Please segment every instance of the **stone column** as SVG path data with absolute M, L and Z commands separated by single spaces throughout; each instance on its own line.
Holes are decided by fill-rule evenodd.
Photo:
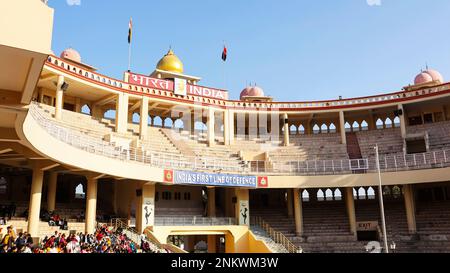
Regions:
M 294 208 L 295 224 L 296 228 L 296 232 L 297 236 L 302 236 L 303 234 L 303 216 L 302 209 L 301 190 L 299 189 L 295 189 L 293 190 Z
M 95 231 L 96 227 L 96 220 L 97 198 L 97 194 L 98 180 L 92 177 L 87 177 L 87 188 L 86 197 L 85 228 L 85 232 L 88 233 L 92 233 Z
M 33 237 L 39 237 L 40 210 L 41 206 L 42 189 L 44 172 L 42 169 L 37 166 L 36 165 L 33 169 L 31 189 L 28 216 L 28 233 Z
M 403 114 L 399 115 L 400 123 L 401 134 L 403 139 L 407 138 L 406 137 L 406 122 L 404 109 L 402 104 L 399 104 L 398 106 L 398 110 L 402 112 L 402 113 Z M 393 125 L 394 127 L 394 124 Z
M 292 217 L 293 215 L 293 190 L 291 189 L 287 189 L 287 211 L 288 217 Z
M 48 183 L 47 196 L 47 210 L 50 211 L 50 212 L 55 210 L 56 199 L 56 195 L 57 183 L 58 173 L 56 172 L 51 172 L 50 175 Z
M 223 113 L 223 129 L 224 145 L 229 145 L 230 143 L 230 134 L 229 132 L 230 130 L 229 113 L 226 109 Z
M 214 112 L 215 113 L 214 109 L 210 108 L 208 110 L 207 127 L 208 131 L 207 132 L 207 137 L 209 146 L 214 146 L 215 142 L 215 116 Z
M 289 127 L 288 116 L 287 114 L 283 114 L 283 120 L 284 136 L 284 146 L 289 146 L 290 143 L 289 138 Z
M 207 213 L 208 217 L 215 217 L 216 215 L 216 209 L 215 192 L 215 188 L 213 187 L 209 187 L 207 193 L 208 198 Z
M 142 195 L 138 197 L 139 212 L 136 216 L 136 229 L 139 233 L 143 233 L 146 227 L 154 227 L 155 211 L 155 184 L 150 184 L 148 183 L 142 186 Z
M 249 190 L 247 189 L 235 189 L 235 196 L 237 200 L 237 202 L 235 205 L 235 213 L 236 221 L 238 225 L 245 225 L 249 226 L 250 224 L 250 218 L 249 197 Z
M 341 139 L 341 143 L 343 144 L 347 144 L 346 137 L 345 124 L 345 120 L 344 113 L 345 112 L 341 111 L 339 113 L 339 123 Z
M 60 119 L 62 118 L 63 100 L 63 95 L 64 91 L 62 90 L 62 86 L 64 82 L 64 76 L 58 76 L 57 86 L 56 91 L 55 110 L 55 117 L 56 119 Z
M 415 215 L 415 203 L 413 189 L 411 185 L 404 185 L 403 187 L 404 193 L 404 197 L 406 213 L 408 226 L 408 230 L 410 234 L 415 234 L 417 231 Z
M 357 230 L 356 229 L 356 218 L 354 201 L 353 192 L 353 188 L 349 187 L 348 187 L 346 188 L 345 189 L 345 200 L 348 218 L 349 219 L 350 231 L 353 235 L 356 235 Z
M 129 94 L 121 93 L 117 95 L 116 106 L 116 121 L 115 119 L 116 125 L 116 132 L 121 133 L 126 133 L 128 128 L 128 95 Z
M 140 139 L 146 139 L 148 134 L 148 120 L 149 102 L 149 98 L 145 96 L 143 96 L 141 101 L 140 112 Z

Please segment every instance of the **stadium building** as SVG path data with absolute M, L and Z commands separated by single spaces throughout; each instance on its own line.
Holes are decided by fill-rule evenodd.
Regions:
M 133 239 L 144 233 L 151 242 L 175 252 L 246 253 L 261 252 L 366 252 L 373 242 L 383 242 L 380 191 L 383 198 L 387 241 L 390 249 L 399 252 L 445 252 L 450 250 L 450 86 L 436 70 L 428 69 L 417 75 L 412 83 L 395 92 L 357 98 L 301 102 L 279 102 L 265 95 L 262 87 L 246 86 L 239 99 L 230 98 L 226 90 L 200 85 L 201 78 L 186 74 L 181 60 L 170 49 L 155 66 L 154 71 L 125 72 L 123 79 L 115 79 L 101 74 L 74 49 L 70 48 L 57 55 L 51 51 L 53 11 L 44 1 L 16 1 L 0 1 L 3 23 L 0 41 L 0 204 L 7 207 L 14 202 L 16 213 L 2 228 L 12 225 L 18 230 L 27 231 L 37 240 L 60 230 L 41 220 L 43 210 L 54 211 L 68 220 L 68 229 L 62 232 L 93 232 L 98 224 L 105 223 L 114 228 L 123 228 Z M 377 162 L 376 145 L 380 149 Z

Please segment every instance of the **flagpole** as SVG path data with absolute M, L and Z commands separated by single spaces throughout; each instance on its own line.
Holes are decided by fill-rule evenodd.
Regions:
M 376 163 L 378 172 L 379 186 L 379 198 L 381 214 L 382 225 L 383 237 L 384 243 L 385 253 L 389 253 L 388 245 L 387 240 L 387 236 L 386 225 L 385 216 L 384 205 L 383 194 L 382 185 L 381 172 L 379 158 L 379 150 L 378 143 L 374 148 L 376 152 Z
M 128 72 L 131 72 L 131 49 L 132 41 L 130 41 L 129 46 L 128 66 Z
M 133 27 L 132 18 L 130 18 L 129 27 L 129 35 L 128 39 L 129 44 L 128 61 L 128 72 L 131 72 L 131 57 L 132 49 L 133 31 Z

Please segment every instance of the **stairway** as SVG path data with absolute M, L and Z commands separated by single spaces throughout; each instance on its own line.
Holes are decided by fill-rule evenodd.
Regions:
M 352 132 L 348 132 L 346 133 L 347 145 L 347 152 L 350 160 L 351 159 L 361 159 L 362 157 L 362 155 L 358 140 L 356 133 Z

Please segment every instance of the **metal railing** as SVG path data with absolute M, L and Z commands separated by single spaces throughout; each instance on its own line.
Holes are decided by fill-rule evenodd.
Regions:
M 162 168 L 169 168 L 189 170 L 228 172 L 251 174 L 274 174 L 317 175 L 342 174 L 372 172 L 377 172 L 375 157 L 360 159 L 314 160 L 305 160 L 273 162 L 263 161 L 247 161 L 237 167 L 234 163 L 225 162 L 221 159 L 196 156 L 187 156 L 148 150 L 141 147 L 136 148 L 132 147 L 125 149 L 93 136 L 76 129 L 72 126 L 45 116 L 38 103 L 34 102 L 30 105 L 30 113 L 37 123 L 51 135 L 57 139 L 79 149 L 102 156 L 124 161 L 131 161 Z M 391 172 L 423 169 L 442 168 L 450 166 L 450 150 L 440 150 L 425 153 L 411 154 L 400 153 L 380 155 L 380 167 L 382 172 Z
M 265 221 L 260 217 L 251 217 L 251 224 L 254 225 L 258 226 L 264 230 L 274 242 L 280 244 L 290 253 L 303 253 L 302 249 L 293 243 L 282 233 L 274 229 Z
M 155 216 L 155 226 L 217 226 L 232 225 L 236 225 L 236 219 L 231 217 L 198 217 L 194 216 L 190 217 L 161 217 Z

